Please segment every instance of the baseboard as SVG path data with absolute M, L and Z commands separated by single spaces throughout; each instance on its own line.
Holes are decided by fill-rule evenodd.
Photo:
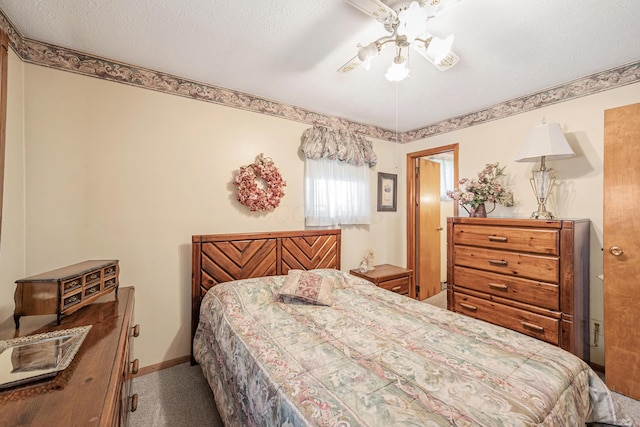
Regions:
M 590 362 L 589 364 L 592 369 L 597 372 L 599 372 L 603 374 L 605 374 L 605 367 L 601 365 Z
M 137 374 L 133 377 L 138 377 L 172 367 L 180 364 L 185 363 L 190 361 L 190 357 L 189 355 L 165 361 L 152 365 L 140 368 Z

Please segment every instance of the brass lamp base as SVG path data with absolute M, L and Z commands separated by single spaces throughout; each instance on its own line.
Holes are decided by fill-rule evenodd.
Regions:
M 553 219 L 554 217 L 552 213 L 547 211 L 541 211 L 539 210 L 532 213 L 530 218 L 533 219 Z
M 553 219 L 554 217 L 552 213 L 546 210 L 546 207 L 544 202 L 540 202 L 538 206 L 538 209 L 532 213 L 530 218 L 533 219 Z

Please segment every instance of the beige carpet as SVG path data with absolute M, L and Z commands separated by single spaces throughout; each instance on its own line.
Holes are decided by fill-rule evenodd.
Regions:
M 445 309 L 446 309 L 447 305 L 447 294 L 446 290 L 445 290 L 431 297 L 425 299 L 423 302 Z
M 130 415 L 130 427 L 202 427 L 206 426 L 219 427 L 223 426 L 216 408 L 211 391 L 203 375 L 199 365 L 193 366 L 186 363 L 174 367 L 133 379 L 133 390 L 139 397 L 138 410 Z M 613 394 L 636 422 L 640 421 L 640 402 L 619 394 Z M 446 290 L 434 296 L 423 301 L 425 302 L 446 309 Z

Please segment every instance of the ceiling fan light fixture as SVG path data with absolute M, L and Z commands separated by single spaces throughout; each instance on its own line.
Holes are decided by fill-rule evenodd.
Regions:
M 390 81 L 401 81 L 408 77 L 410 70 L 407 66 L 407 62 L 401 55 L 397 55 L 385 75 L 385 78 Z
M 385 75 L 388 80 L 395 81 L 404 80 L 409 74 L 408 63 L 403 63 L 400 53 L 405 49 L 408 57 L 408 49 L 412 48 L 441 71 L 448 70 L 457 64 L 460 59 L 451 49 L 454 39 L 453 34 L 444 39 L 435 37 L 428 33 L 427 28 L 428 22 L 444 13 L 463 0 L 346 0 L 348 3 L 379 21 L 390 34 L 379 38 L 365 46 L 359 45 L 357 54 L 343 66 L 339 68 L 340 73 L 352 70 L 359 65 L 369 71 L 372 60 L 380 55 L 381 51 L 388 46 L 395 46 L 397 54 L 391 66 Z
M 377 42 L 373 42 L 365 46 L 358 45 L 359 48 L 358 53 L 358 58 L 361 62 L 365 70 L 370 70 L 372 60 L 379 55 L 380 48 Z
M 399 35 L 405 35 L 410 44 L 412 42 L 426 31 L 426 25 L 428 14 L 426 10 L 420 6 L 420 4 L 416 1 L 412 1 L 409 6 L 398 13 L 399 22 L 397 31 Z
M 358 53 L 358 58 L 363 62 L 370 61 L 374 58 L 379 55 L 379 49 L 376 42 L 373 42 L 365 46 L 358 45 L 359 48 Z
M 437 37 L 432 37 L 426 49 L 426 54 L 432 59 L 435 64 L 439 63 L 447 57 L 451 53 L 452 47 L 454 40 L 454 35 L 450 34 L 446 39 L 442 39 Z

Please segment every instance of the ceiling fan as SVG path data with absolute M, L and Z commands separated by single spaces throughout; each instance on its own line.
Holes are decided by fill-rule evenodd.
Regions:
M 385 76 L 389 81 L 401 81 L 409 75 L 408 60 L 409 48 L 415 50 L 440 70 L 445 71 L 456 65 L 460 59 L 451 49 L 454 39 L 452 34 L 444 39 L 435 36 L 427 32 L 427 22 L 443 14 L 462 0 L 388 0 L 384 3 L 380 0 L 345 0 L 350 4 L 361 11 L 379 21 L 390 34 L 382 37 L 364 46 L 359 44 L 358 54 L 340 68 L 338 72 L 348 72 L 361 65 L 368 70 L 372 61 L 386 46 L 394 46 L 396 51 L 391 65 Z

